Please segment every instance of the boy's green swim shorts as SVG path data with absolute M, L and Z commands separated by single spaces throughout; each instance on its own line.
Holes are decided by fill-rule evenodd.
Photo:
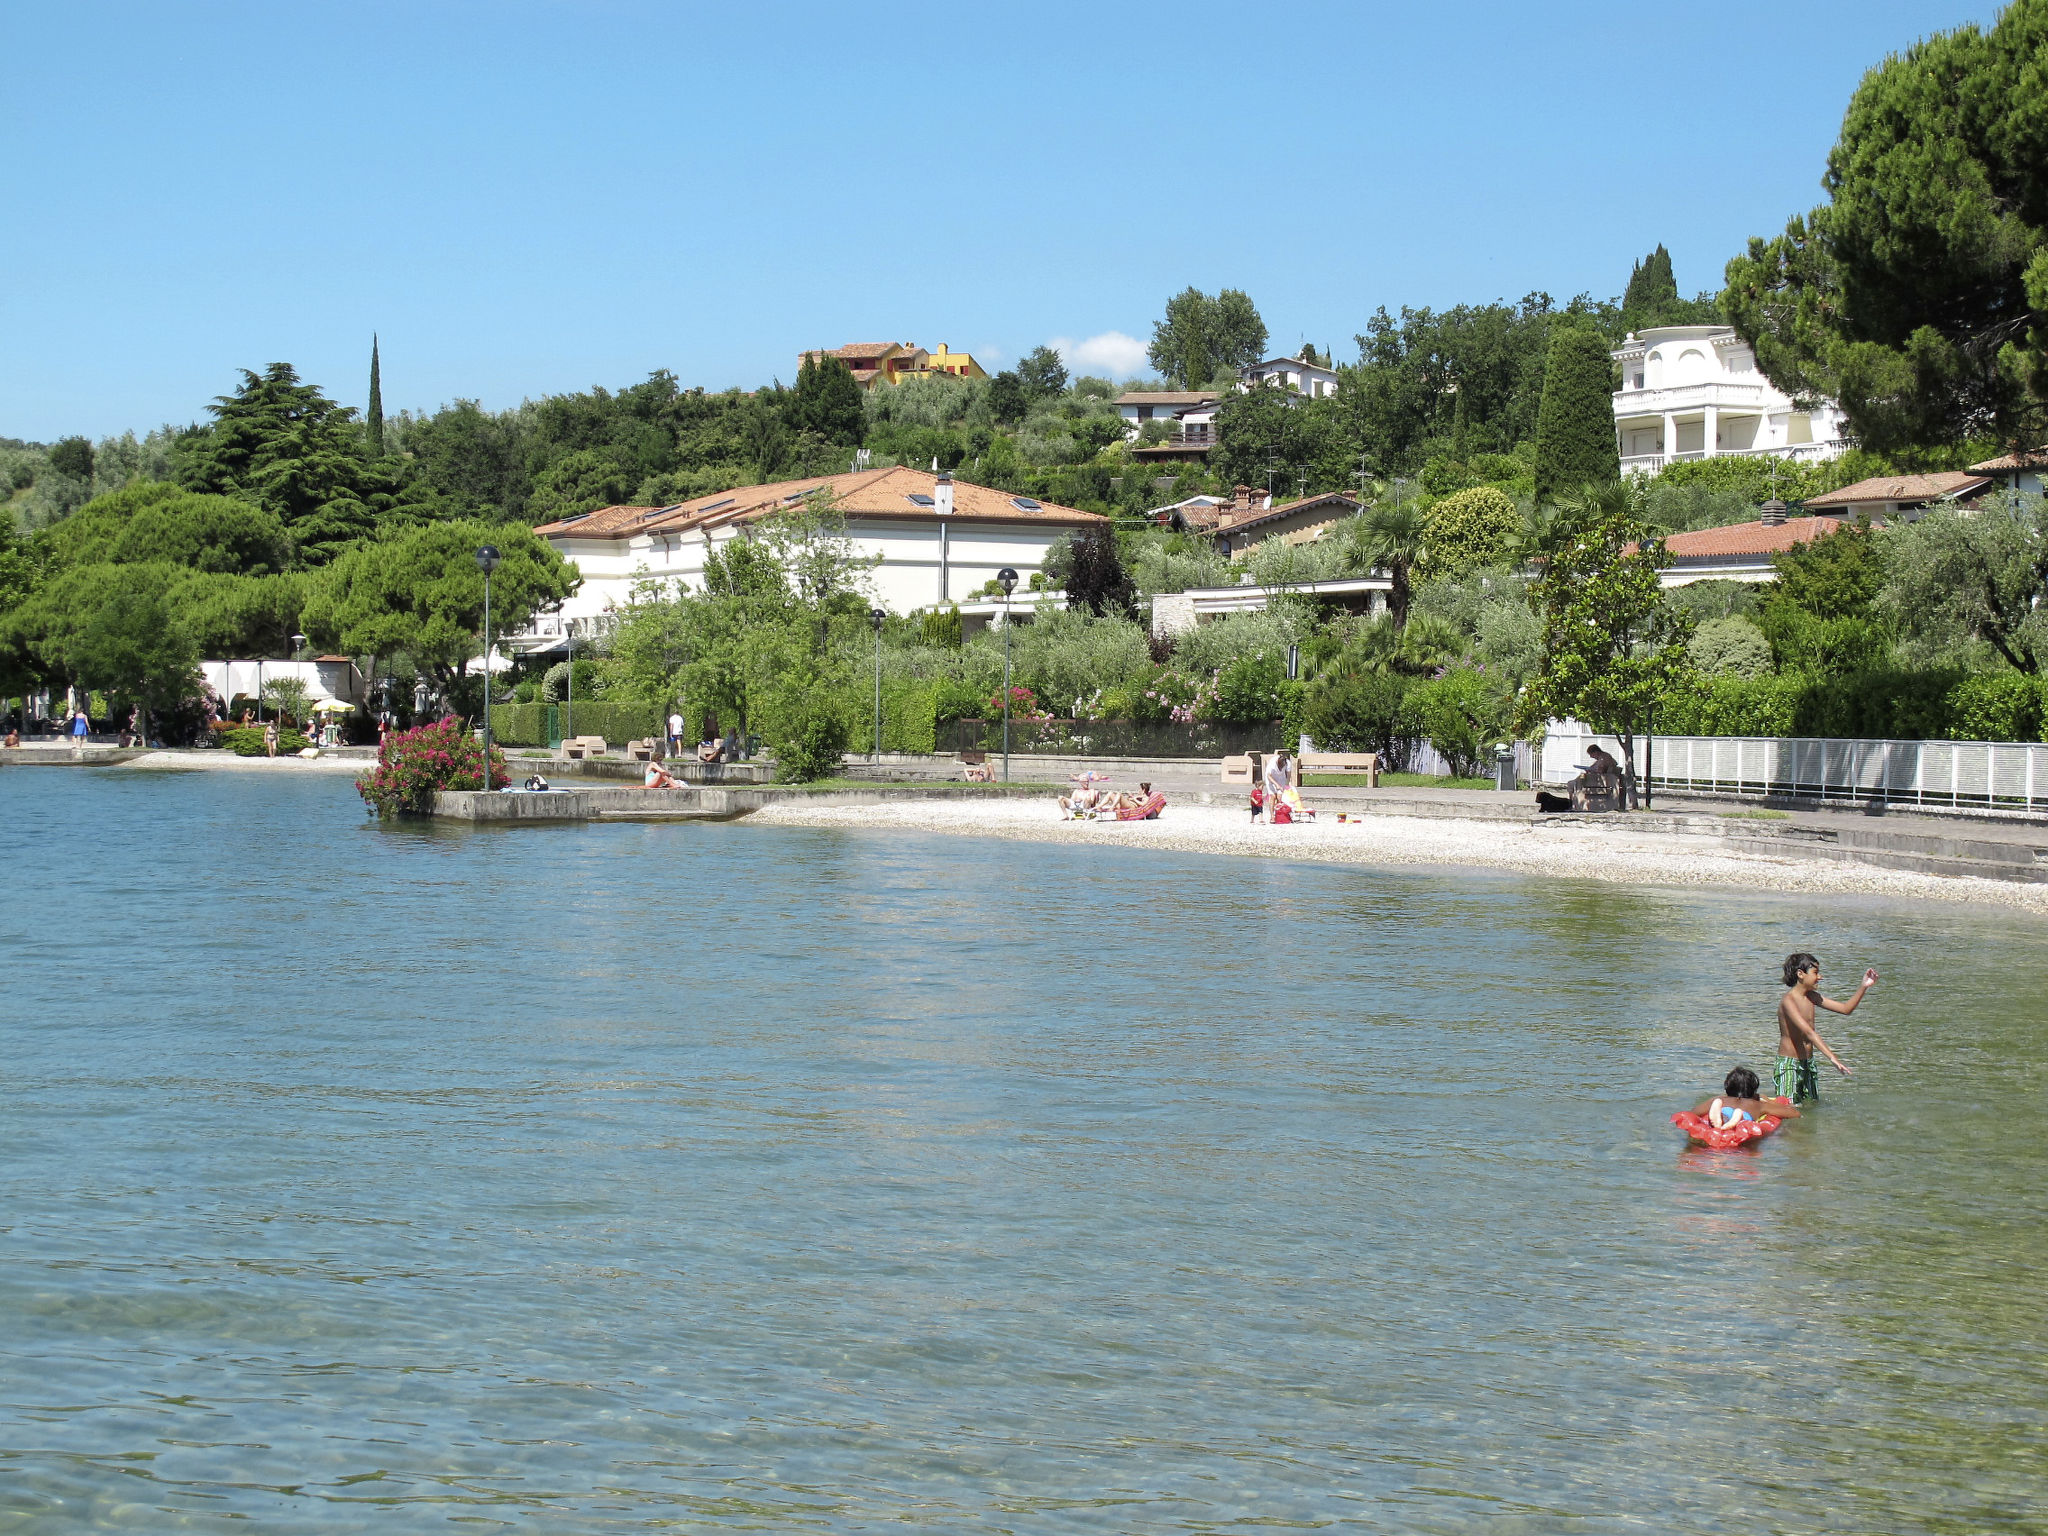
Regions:
M 1817 1103 L 1819 1099 L 1819 1075 L 1816 1062 L 1811 1058 L 1804 1060 L 1794 1057 L 1778 1056 L 1774 1068 L 1774 1085 L 1779 1096 L 1791 1099 L 1796 1104 Z

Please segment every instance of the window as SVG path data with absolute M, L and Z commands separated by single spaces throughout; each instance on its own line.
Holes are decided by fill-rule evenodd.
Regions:
M 1020 496 L 1011 498 L 1012 505 L 1020 510 L 1029 511 L 1041 510 L 1042 504 L 1034 499 Z
M 920 493 L 907 493 L 907 499 L 914 504 L 924 507 L 931 507 L 935 505 L 935 500 L 931 495 Z

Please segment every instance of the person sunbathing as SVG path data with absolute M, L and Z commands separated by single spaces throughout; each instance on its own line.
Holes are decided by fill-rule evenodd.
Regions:
M 673 789 L 679 787 L 678 783 L 668 771 L 660 758 L 651 758 L 648 763 L 643 778 L 644 787 L 652 789 Z

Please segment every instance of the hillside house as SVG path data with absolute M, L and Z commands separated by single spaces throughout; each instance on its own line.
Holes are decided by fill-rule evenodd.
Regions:
M 1763 454 L 1795 459 L 1833 459 L 1846 451 L 1843 414 L 1831 401 L 1800 407 L 1759 373 L 1752 349 L 1731 326 L 1695 325 L 1648 328 L 1627 338 L 1611 353 L 1621 370 L 1621 388 L 1614 393 L 1614 413 L 1623 473 L 1655 474 L 1671 462 L 1733 454 Z

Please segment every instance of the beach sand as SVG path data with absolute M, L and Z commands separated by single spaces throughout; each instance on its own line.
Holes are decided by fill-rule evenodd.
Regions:
M 1614 827 L 1463 820 L 1445 817 L 1380 816 L 1339 825 L 1331 814 L 1313 824 L 1254 825 L 1243 808 L 1171 804 L 1158 821 L 1121 823 L 1062 821 L 1048 801 L 921 801 L 862 807 L 775 805 L 750 814 L 749 824 L 919 831 L 1025 841 L 1096 845 L 1377 866 L 1452 866 L 1631 884 L 1737 887 L 1786 892 L 1858 894 L 1992 904 L 2048 915 L 2048 886 L 1966 877 L 1936 876 L 1864 865 L 1747 852 L 1718 838 Z
M 126 769 L 184 771 L 236 770 L 244 771 L 349 773 L 360 777 L 375 768 L 375 760 L 356 757 L 325 756 L 309 759 L 287 754 L 276 757 L 242 757 L 227 751 L 209 750 L 187 752 L 153 751 L 119 765 Z

